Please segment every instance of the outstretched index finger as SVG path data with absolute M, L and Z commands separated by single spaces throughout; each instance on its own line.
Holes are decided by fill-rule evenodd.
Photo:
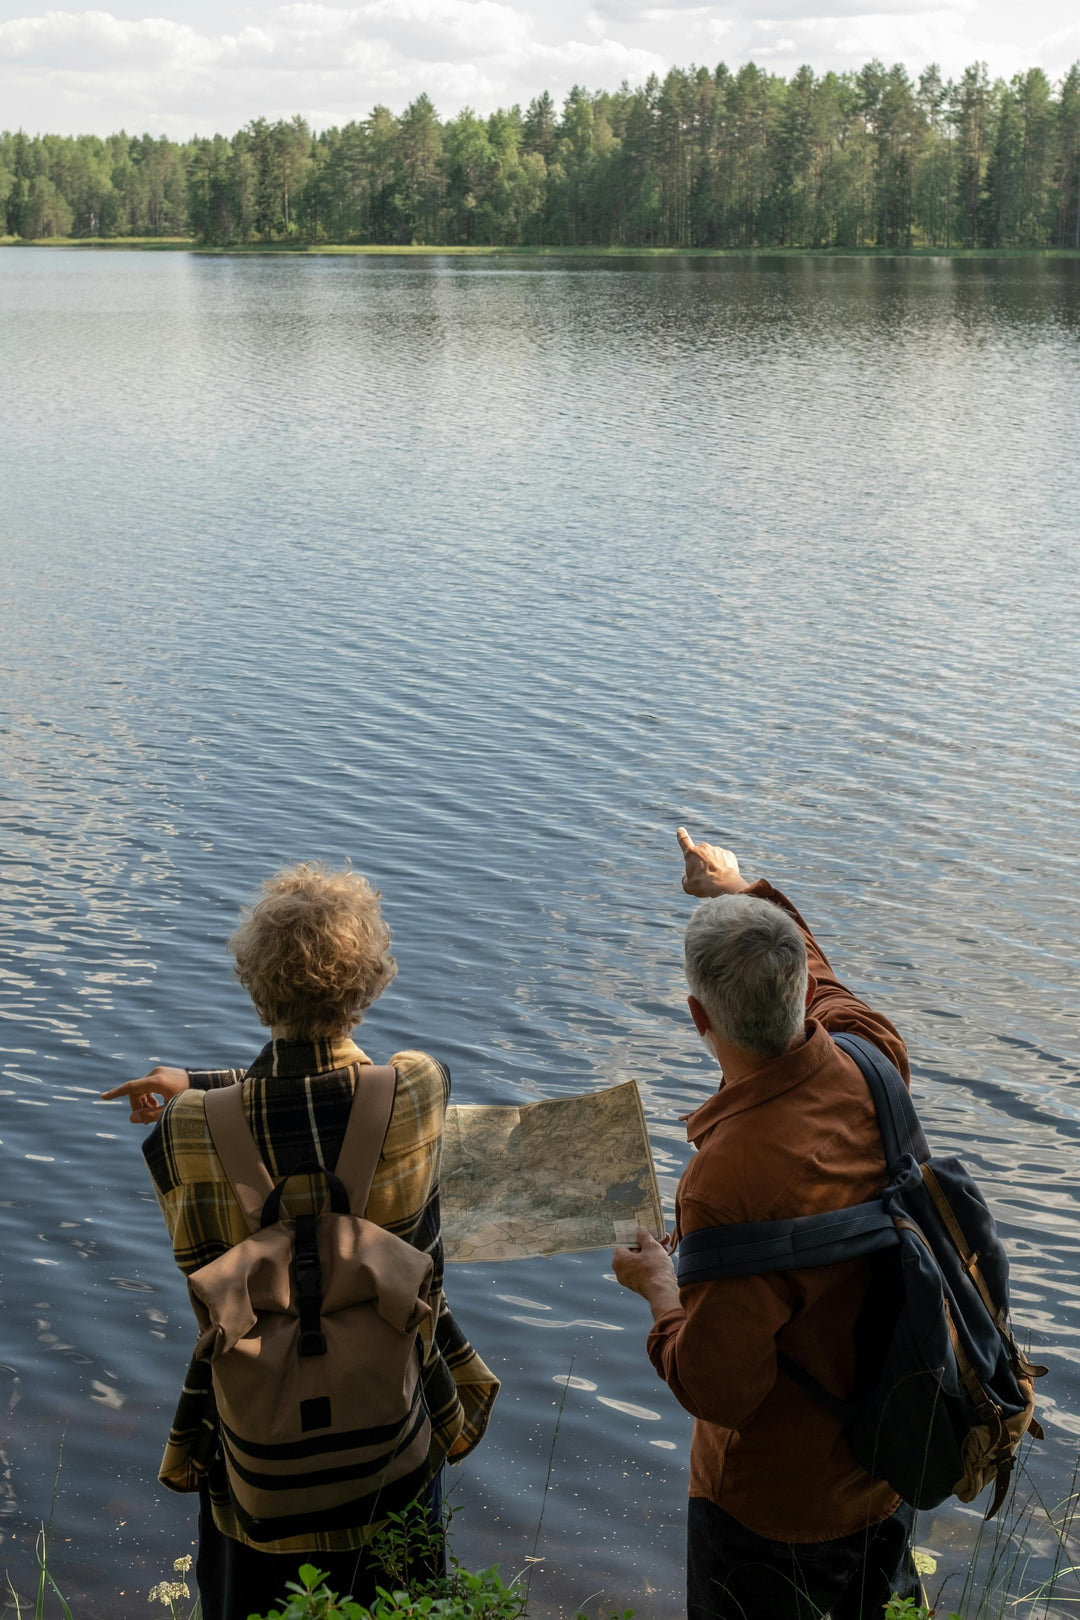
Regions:
M 148 1075 L 135 1080 L 131 1080 L 100 1094 L 101 1100 L 115 1100 L 149 1092 L 154 1089 L 152 1080 Z
M 676 835 L 680 848 L 685 855 L 694 849 L 695 845 L 693 840 L 685 827 L 681 826 L 677 828 Z

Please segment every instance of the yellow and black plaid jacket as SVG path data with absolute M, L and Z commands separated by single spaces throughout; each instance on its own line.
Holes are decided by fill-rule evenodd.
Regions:
M 308 1042 L 270 1042 L 247 1071 L 191 1071 L 191 1089 L 173 1098 L 143 1148 L 180 1270 L 187 1276 L 248 1236 L 248 1225 L 223 1173 L 206 1124 L 203 1092 L 243 1079 L 245 1113 L 261 1155 L 276 1182 L 293 1166 L 314 1160 L 333 1170 L 343 1140 L 354 1089 L 371 1061 L 349 1038 Z M 433 1258 L 432 1315 L 422 1331 L 424 1358 L 422 1381 L 432 1429 L 428 1479 L 444 1464 L 462 1459 L 481 1440 L 499 1384 L 457 1327 L 444 1297 L 438 1185 L 442 1129 L 451 1084 L 446 1069 L 425 1053 L 409 1050 L 391 1058 L 398 1074 L 393 1113 L 365 1215 Z M 192 1359 L 159 1472 L 161 1482 L 176 1491 L 194 1491 L 206 1480 L 219 1530 L 236 1540 L 247 1541 L 233 1514 L 221 1456 L 209 1363 Z M 353 1529 L 328 1531 L 259 1545 L 266 1551 L 331 1551 L 359 1547 L 379 1526 L 373 1522 Z M 321 1177 L 297 1177 L 287 1192 L 290 1214 L 315 1213 L 325 1192 Z

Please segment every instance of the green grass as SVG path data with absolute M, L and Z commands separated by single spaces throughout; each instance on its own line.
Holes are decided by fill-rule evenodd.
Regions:
M 27 239 L 0 234 L 0 246 L 13 247 L 59 247 L 139 249 L 171 249 L 190 250 L 196 246 L 195 238 L 176 236 L 155 238 L 145 237 L 86 238 L 64 237 L 52 237 L 37 239 Z

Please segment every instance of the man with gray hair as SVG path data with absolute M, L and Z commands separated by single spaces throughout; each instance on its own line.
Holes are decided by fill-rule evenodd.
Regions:
M 782 1356 L 843 1399 L 855 1383 L 857 1323 L 870 1283 L 870 1260 L 679 1286 L 667 1248 L 641 1229 L 638 1249 L 615 1249 L 617 1280 L 649 1301 L 654 1320 L 647 1351 L 658 1373 L 696 1420 L 691 1448 L 688 1529 L 688 1620 L 878 1620 L 891 1594 L 918 1595 L 909 1547 L 912 1512 L 886 1483 L 869 1475 L 854 1462 L 839 1419 L 810 1396 L 777 1362 Z M 747 884 L 732 852 L 694 841 L 680 828 L 685 891 L 703 899 L 685 931 L 685 965 L 692 1022 L 723 1073 L 718 1091 L 686 1121 L 696 1151 L 679 1183 L 674 1239 L 715 1226 L 793 1218 L 858 1204 L 879 1195 L 887 1179 L 884 1153 L 869 1089 L 854 1061 L 832 1041 L 830 1031 L 855 1033 L 872 1040 L 908 1080 L 906 1048 L 895 1028 L 841 984 L 796 908 L 765 880 Z

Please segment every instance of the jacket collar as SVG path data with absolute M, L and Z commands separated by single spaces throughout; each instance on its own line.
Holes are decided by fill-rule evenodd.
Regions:
M 337 1036 L 304 1041 L 271 1040 L 262 1050 L 247 1071 L 246 1078 L 270 1078 L 297 1079 L 344 1069 L 357 1064 L 369 1064 L 370 1060 L 351 1038 Z
M 835 1049 L 830 1035 L 817 1019 L 807 1019 L 804 1043 L 768 1061 L 734 1084 L 721 1083 L 719 1090 L 686 1119 L 687 1137 L 696 1147 L 722 1121 L 766 1103 L 806 1081 L 830 1059 Z

